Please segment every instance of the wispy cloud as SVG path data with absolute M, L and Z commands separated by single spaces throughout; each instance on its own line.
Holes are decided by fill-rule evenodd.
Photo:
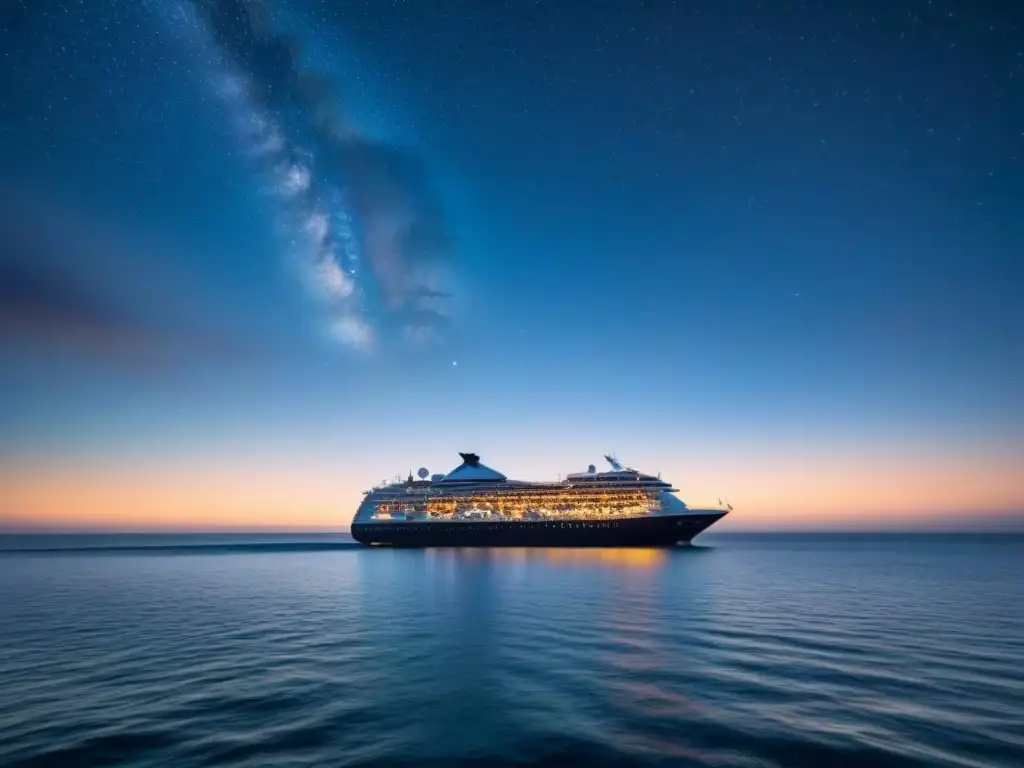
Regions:
M 160 283 L 132 273 L 131 264 L 143 261 L 152 268 L 151 262 L 89 217 L 77 216 L 54 205 L 31 205 L 22 200 L 25 190 L 15 195 L 0 190 L 0 339 L 43 351 L 63 350 L 104 363 L 136 367 L 179 363 L 188 359 L 235 359 L 240 355 L 248 355 L 240 341 L 195 319 L 196 312 L 186 295 L 161 290 Z

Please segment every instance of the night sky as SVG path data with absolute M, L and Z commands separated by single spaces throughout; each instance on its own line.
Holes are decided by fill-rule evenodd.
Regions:
M 663 473 L 693 506 L 728 496 L 738 510 L 722 528 L 1001 525 L 1024 508 L 1024 41 L 1024 11 L 1010 2 L 677 2 L 189 0 L 0 0 L 0 482 L 0 524 L 68 527 L 165 528 L 344 528 L 369 484 L 422 465 L 444 473 L 469 449 L 510 476 L 539 480 L 582 469 L 609 451 L 642 470 Z

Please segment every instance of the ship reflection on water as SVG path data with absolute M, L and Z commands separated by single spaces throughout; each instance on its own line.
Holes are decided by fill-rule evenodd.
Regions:
M 437 759 L 450 754 L 503 756 L 555 748 L 564 742 L 568 764 L 600 764 L 618 751 L 576 743 L 578 738 L 598 744 L 610 737 L 600 731 L 608 709 L 586 703 L 613 690 L 616 699 L 638 709 L 687 713 L 689 692 L 661 692 L 656 679 L 673 666 L 677 651 L 664 633 L 664 607 L 675 591 L 675 604 L 696 617 L 703 612 L 690 596 L 700 594 L 699 603 L 710 604 L 702 578 L 697 576 L 676 584 L 684 560 L 698 564 L 690 551 L 659 548 L 464 548 L 371 550 L 360 555 L 371 579 L 410 569 L 417 571 L 417 602 L 403 602 L 403 610 L 428 624 L 410 657 L 424 661 L 408 668 L 409 679 L 445 707 L 428 707 L 421 724 L 432 733 L 431 749 L 438 749 Z M 652 751 L 651 735 L 636 733 L 624 737 L 636 754 Z M 572 722 L 572 737 L 563 725 Z M 523 732 L 534 734 L 524 744 Z M 602 670 L 610 671 L 617 679 L 609 679 Z
M 543 559 L 556 564 L 587 565 L 614 566 L 612 567 L 636 570 L 649 570 L 662 566 L 666 561 L 668 556 L 665 550 L 660 548 L 615 548 L 581 549 L 554 549 L 544 550 L 542 554 Z
M 601 568 L 608 567 L 631 570 L 652 570 L 665 564 L 670 554 L 663 548 L 611 548 L 534 548 L 510 549 L 507 553 L 495 548 L 494 553 L 500 553 L 499 557 L 518 560 L 525 563 L 542 562 L 556 566 L 570 566 L 576 568 L 596 567 Z
M 424 550 L 425 556 L 435 561 L 453 560 L 468 563 L 485 563 L 493 560 L 504 563 L 545 563 L 557 566 L 587 567 L 592 566 L 631 570 L 652 570 L 664 565 L 673 554 L 665 548 L 613 547 L 603 548 L 587 547 L 571 548 L 521 547 L 500 547 L 488 548 L 467 547 L 463 548 L 440 548 Z M 677 555 L 686 556 L 685 550 Z

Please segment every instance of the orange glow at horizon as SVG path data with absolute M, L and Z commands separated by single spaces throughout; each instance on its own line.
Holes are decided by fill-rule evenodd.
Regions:
M 38 460 L 0 468 L 0 526 L 15 527 L 114 530 L 346 530 L 368 482 L 352 472 L 341 476 L 335 468 L 296 461 L 250 462 L 221 460 L 149 466 L 113 465 L 110 461 L 54 465 Z M 948 519 L 970 519 L 973 515 L 1024 511 L 1024 483 L 1013 470 L 1012 462 L 925 459 L 915 461 L 820 459 L 813 466 L 788 456 L 760 462 L 745 461 L 742 474 L 716 465 L 698 466 L 688 463 L 689 472 L 665 475 L 692 480 L 678 483 L 680 497 L 692 507 L 716 506 L 723 487 L 737 510 L 713 530 L 913 525 Z

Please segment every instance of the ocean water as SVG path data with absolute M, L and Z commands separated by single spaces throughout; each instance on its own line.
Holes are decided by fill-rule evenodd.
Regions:
M 0 765 L 333 766 L 469 765 L 778 767 L 885 766 L 1024 766 L 1024 537 L 955 536 L 707 536 L 689 550 L 366 550 L 343 538 L 35 537 L 0 540 L 0 673 Z

